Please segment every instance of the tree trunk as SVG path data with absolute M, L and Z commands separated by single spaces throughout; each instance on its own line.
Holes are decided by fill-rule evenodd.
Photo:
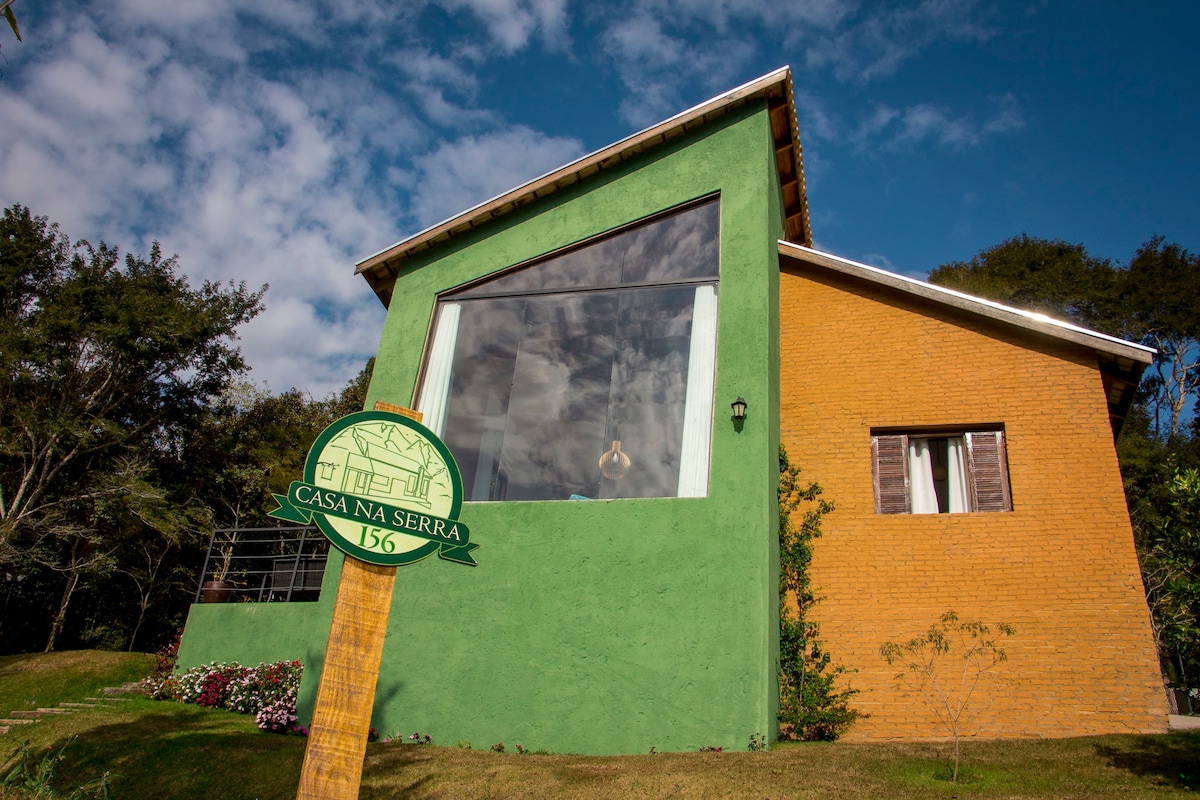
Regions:
M 53 651 L 56 638 L 63 626 L 67 609 L 71 598 L 79 583 L 80 578 L 78 572 L 72 569 L 69 573 L 55 618 L 52 622 L 48 639 L 44 651 L 48 653 Z
M 139 609 L 138 616 L 131 634 L 128 647 L 126 652 L 133 652 L 135 642 L 146 613 L 148 602 L 139 602 Z

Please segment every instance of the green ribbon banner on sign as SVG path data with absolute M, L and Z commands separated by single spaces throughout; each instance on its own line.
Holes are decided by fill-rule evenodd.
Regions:
M 268 513 L 270 517 L 300 524 L 310 524 L 315 513 L 336 517 L 363 525 L 363 541 L 358 544 L 365 549 L 387 554 L 394 552 L 395 544 L 390 538 L 395 532 L 439 543 L 439 556 L 444 559 L 470 565 L 476 564 L 470 553 L 479 546 L 469 542 L 469 529 L 464 523 L 317 486 L 301 481 L 293 481 L 286 496 L 272 494 L 280 508 Z

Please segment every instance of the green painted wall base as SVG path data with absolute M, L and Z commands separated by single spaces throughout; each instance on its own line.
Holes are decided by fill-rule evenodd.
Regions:
M 314 602 L 292 603 L 199 603 L 191 606 L 179 648 L 178 661 L 180 669 L 213 662 L 236 662 L 248 666 L 284 660 L 299 660 L 307 664 L 318 662 L 327 638 L 332 605 Z

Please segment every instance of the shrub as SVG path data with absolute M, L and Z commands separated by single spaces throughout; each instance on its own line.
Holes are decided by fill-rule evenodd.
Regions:
M 835 740 L 858 718 L 858 712 L 849 706 L 849 701 L 858 691 L 852 688 L 839 688 L 836 683 L 848 670 L 835 664 L 820 642 L 818 625 L 809 619 L 809 612 L 817 600 L 813 592 L 809 575 L 814 540 L 820 537 L 822 517 L 834 510 L 833 503 L 822 498 L 822 488 L 816 483 L 803 484 L 799 478 L 800 469 L 791 465 L 784 447 L 780 444 L 778 497 L 779 509 L 780 583 L 779 589 L 780 609 L 779 738 L 796 740 Z

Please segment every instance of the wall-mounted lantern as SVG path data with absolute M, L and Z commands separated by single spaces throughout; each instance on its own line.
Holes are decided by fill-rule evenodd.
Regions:
M 744 421 L 746 415 L 747 403 L 740 395 L 731 405 L 734 421 L 740 423 Z

